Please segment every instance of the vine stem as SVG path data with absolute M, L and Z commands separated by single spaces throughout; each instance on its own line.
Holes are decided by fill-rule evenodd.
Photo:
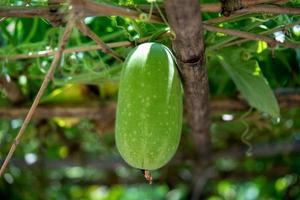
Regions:
M 240 120 L 245 127 L 245 129 L 242 134 L 241 136 L 241 140 L 244 144 L 248 146 L 248 148 L 246 152 L 246 156 L 252 156 L 252 149 L 253 149 L 252 145 L 248 139 L 250 139 L 251 134 L 252 133 L 248 134 L 250 129 L 249 125 L 245 120 L 246 117 L 251 114 L 251 113 L 253 109 L 253 107 L 250 107 L 250 109 L 240 117 Z
M 169 27 L 170 27 L 170 26 L 167 20 L 159 7 L 156 2 L 155 0 L 154 4 L 160 15 L 160 16 L 165 24 Z
M 120 55 L 119 55 L 109 47 L 106 43 L 102 41 L 102 39 L 95 34 L 87 25 L 85 25 L 83 21 L 78 20 L 76 24 L 76 26 L 83 34 L 87 36 L 93 40 L 97 43 L 104 53 L 109 54 L 116 59 L 121 62 L 125 61 L 124 60 L 124 58 Z
M 3 175 L 15 151 L 17 146 L 20 142 L 23 135 L 39 103 L 41 98 L 45 91 L 53 75 L 55 70 L 59 63 L 66 44 L 68 40 L 75 22 L 75 16 L 74 18 L 72 11 L 71 13 L 67 25 L 60 40 L 58 50 L 55 55 L 50 67 L 47 73 L 37 94 L 31 106 L 21 127 L 4 161 L 1 167 L 0 172 L 0 178 Z

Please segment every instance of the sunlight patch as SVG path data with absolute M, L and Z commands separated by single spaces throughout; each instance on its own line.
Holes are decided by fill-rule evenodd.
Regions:
M 258 54 L 262 52 L 266 49 L 267 49 L 268 46 L 266 42 L 262 41 L 259 41 L 258 43 L 258 47 L 256 52 L 258 53 Z

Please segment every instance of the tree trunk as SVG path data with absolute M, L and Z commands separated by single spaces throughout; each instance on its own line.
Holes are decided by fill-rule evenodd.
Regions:
M 205 52 L 203 32 L 201 15 L 200 13 L 198 0 L 167 0 L 165 4 L 165 8 L 170 25 L 176 36 L 172 44 L 182 78 L 184 88 L 185 100 L 187 111 L 187 118 L 192 130 L 192 133 L 198 153 L 203 157 L 209 154 L 210 148 L 209 126 L 210 126 L 209 108 L 208 93 L 209 95 L 207 72 L 205 64 Z

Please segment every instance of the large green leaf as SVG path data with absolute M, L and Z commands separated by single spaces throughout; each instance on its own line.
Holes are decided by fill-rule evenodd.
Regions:
M 273 117 L 279 117 L 280 113 L 278 103 L 267 81 L 262 73 L 258 64 L 255 60 L 250 60 L 245 58 L 245 52 L 241 49 L 234 49 L 234 51 L 230 49 L 226 49 L 226 51 L 221 52 L 218 56 L 219 61 L 236 85 L 238 89 L 248 102 L 252 106 L 259 110 L 267 113 Z

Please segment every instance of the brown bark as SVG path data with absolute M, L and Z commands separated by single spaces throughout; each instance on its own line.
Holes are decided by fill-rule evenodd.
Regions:
M 64 17 L 69 13 L 66 11 L 58 11 L 62 6 L 57 7 L 55 6 L 49 9 L 49 6 L 32 6 L 28 7 L 18 6 L 0 6 L 0 17 L 40 17 L 49 20 L 52 24 L 57 25 L 64 21 Z M 102 3 L 96 3 L 92 1 L 85 1 L 85 6 L 87 7 L 77 6 L 80 11 L 84 13 L 84 17 L 93 16 L 121 16 L 133 18 L 139 18 L 140 12 L 124 7 L 116 6 L 112 6 Z M 289 14 L 299 14 L 300 8 L 285 7 L 262 5 L 258 5 L 265 3 L 275 3 L 279 5 L 287 2 L 287 0 L 243 0 L 242 5 L 246 8 L 236 11 L 238 13 L 257 13 L 261 12 L 266 13 Z M 208 3 L 204 4 L 200 7 L 201 12 L 221 12 L 221 3 Z M 152 15 L 153 16 L 150 20 L 150 22 L 161 22 L 160 17 Z M 140 6 L 139 9 L 149 13 L 149 5 L 145 6 Z M 53 3 L 60 3 L 60 1 L 53 0 Z
M 204 156 L 208 154 L 210 150 L 210 145 L 209 128 L 210 124 L 208 94 L 208 83 L 207 72 L 205 64 L 205 54 L 203 32 L 202 22 L 199 7 L 200 6 L 197 0 L 167 0 L 165 4 L 165 8 L 170 25 L 176 36 L 172 44 L 179 69 L 181 73 L 184 88 L 185 98 L 185 102 L 187 109 L 187 118 L 192 130 L 192 134 L 198 151 L 201 156 Z
M 52 7 L 46 6 L 33 6 L 29 7 L 17 6 L 13 7 L 9 6 L 4 6 L 0 7 L 0 17 L 30 17 L 28 18 L 35 17 L 41 17 L 47 19 L 55 25 L 58 25 L 59 22 L 65 21 L 64 17 L 70 14 L 68 10 L 64 11 L 60 11 L 61 6 L 55 6 L 56 7 L 50 6 Z M 127 7 L 116 6 L 104 3 L 98 3 L 93 1 L 87 0 L 73 0 L 71 1 L 74 11 L 82 16 L 80 17 L 99 16 L 124 16 L 132 18 L 139 18 L 141 13 L 137 11 L 131 9 L 125 8 Z M 153 23 L 156 22 L 161 22 L 161 18 L 154 15 L 148 20 Z
M 33 117 L 35 119 L 49 119 L 55 117 L 85 117 L 91 119 L 112 121 L 115 116 L 115 111 L 116 105 L 113 101 L 102 106 L 96 105 L 91 102 L 91 104 L 81 105 L 42 105 L 38 107 Z M 246 111 L 250 108 L 246 101 L 242 100 L 234 99 L 213 99 L 210 104 L 210 108 L 211 112 L 216 113 L 229 112 L 229 113 L 241 111 Z M 292 108 L 296 108 L 300 107 L 300 96 L 299 92 L 293 93 L 276 95 L 281 109 Z M 25 116 L 29 109 L 28 107 L 19 107 L 0 107 L 0 118 L 5 119 L 21 118 Z
M 221 13 L 225 16 L 229 16 L 233 11 L 241 9 L 243 7 L 242 2 L 241 0 L 221 0 Z
M 101 120 L 108 119 L 113 119 L 115 114 L 114 115 L 116 106 L 114 102 L 105 106 L 85 105 L 64 106 L 64 105 L 41 106 L 37 108 L 35 113 L 33 116 L 34 119 L 50 119 L 54 117 L 76 117 L 80 118 L 85 117 L 91 119 Z M 30 108 L 24 107 L 0 107 L 0 118 L 6 119 L 21 118 L 25 116 L 29 109 Z

